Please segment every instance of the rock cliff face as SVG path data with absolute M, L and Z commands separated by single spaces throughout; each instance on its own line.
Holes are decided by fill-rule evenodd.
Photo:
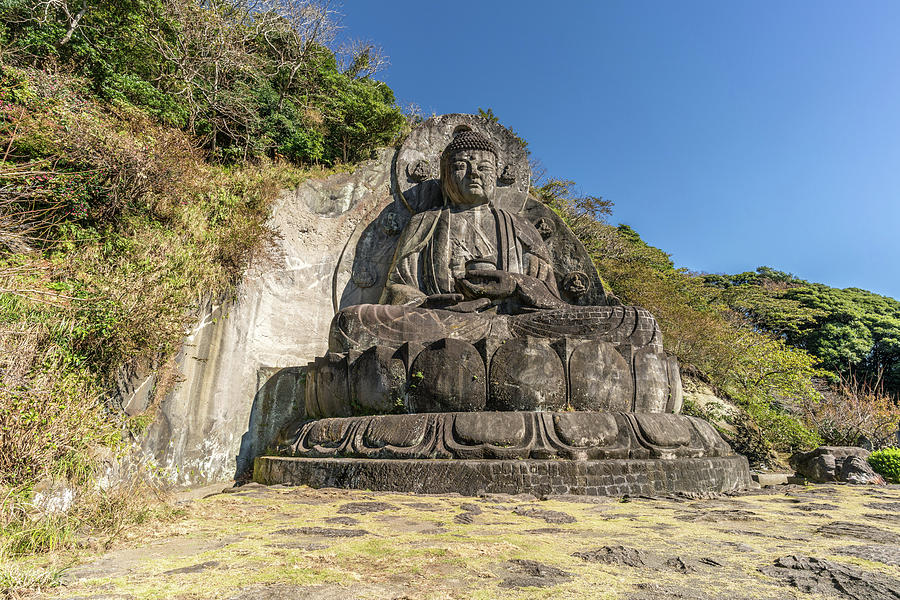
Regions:
M 289 416 L 297 416 L 304 404 L 305 375 L 300 367 L 327 350 L 328 328 L 335 311 L 334 275 L 340 271 L 346 244 L 362 220 L 391 201 L 389 176 L 391 152 L 385 150 L 375 159 L 358 167 L 352 174 L 338 174 L 323 180 L 307 181 L 296 190 L 284 192 L 276 204 L 269 225 L 279 234 L 273 259 L 250 269 L 232 301 L 208 307 L 194 328 L 187 335 L 177 361 L 180 373 L 178 385 L 162 402 L 141 447 L 175 483 L 184 484 L 232 479 L 252 464 L 252 459 L 267 448 Z M 127 411 L 134 413 L 146 408 L 146 390 L 153 380 L 136 380 L 129 387 L 134 390 L 123 400 Z
M 729 401 L 717 396 L 710 386 L 697 379 L 687 376 L 682 377 L 684 399 L 685 403 L 693 405 L 714 417 L 715 425 L 731 433 L 735 433 L 735 428 L 724 418 L 738 415 L 738 409 Z

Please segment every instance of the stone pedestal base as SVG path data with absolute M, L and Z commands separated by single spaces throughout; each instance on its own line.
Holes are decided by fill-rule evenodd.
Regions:
M 724 492 L 751 486 L 747 459 L 736 455 L 708 422 L 692 417 L 661 413 L 545 412 L 506 412 L 405 414 L 323 419 L 304 424 L 283 457 L 257 457 L 253 476 L 257 482 L 427 493 L 505 493 L 615 495 L 652 495 L 676 492 Z
M 407 414 L 323 419 L 309 422 L 301 427 L 290 447 L 282 450 L 284 455 L 308 458 L 428 459 L 559 459 L 580 460 L 623 459 L 668 459 L 731 456 L 734 452 L 709 423 L 698 418 L 665 413 L 629 413 L 508 411 Z
M 405 459 L 260 457 L 255 460 L 254 481 L 264 484 L 307 485 L 314 487 L 333 487 L 421 493 L 459 493 L 465 495 L 477 495 L 481 493 L 529 493 L 539 496 L 553 494 L 620 495 L 657 495 L 676 492 L 724 492 L 746 488 L 751 485 L 747 460 L 741 455 L 712 457 L 659 459 L 557 460 Z

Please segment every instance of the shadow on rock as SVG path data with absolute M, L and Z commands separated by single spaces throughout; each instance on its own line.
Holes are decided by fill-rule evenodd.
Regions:
M 504 580 L 498 585 L 505 588 L 540 587 L 548 587 L 557 585 L 571 579 L 572 574 L 555 567 L 543 564 L 537 561 L 521 559 L 513 559 L 503 564 L 500 568 L 500 575 Z
M 855 600 L 900 600 L 900 581 L 874 572 L 863 572 L 850 566 L 812 557 L 799 555 L 790 555 L 777 559 L 773 565 L 758 568 L 762 574 L 772 577 L 792 586 L 805 593 L 812 593 Z

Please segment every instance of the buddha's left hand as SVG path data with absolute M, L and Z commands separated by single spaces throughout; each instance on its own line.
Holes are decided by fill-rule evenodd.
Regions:
M 507 272 L 498 270 L 470 270 L 466 272 L 466 278 L 457 280 L 457 285 L 466 296 L 472 298 L 488 298 L 494 300 L 502 299 L 514 295 L 517 287 L 517 282 L 513 275 Z

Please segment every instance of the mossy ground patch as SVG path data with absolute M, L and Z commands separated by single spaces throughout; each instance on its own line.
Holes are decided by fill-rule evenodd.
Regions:
M 126 533 L 108 554 L 76 557 L 82 563 L 63 574 L 63 586 L 48 590 L 48 598 L 79 598 L 101 593 L 141 599 L 172 598 L 434 598 L 467 599 L 564 598 L 633 599 L 655 597 L 710 598 L 822 598 L 805 593 L 757 571 L 786 555 L 811 556 L 886 577 L 900 585 L 900 566 L 847 554 L 848 547 L 873 543 L 852 537 L 853 528 L 840 529 L 847 535 L 823 535 L 821 527 L 836 522 L 860 523 L 900 534 L 900 523 L 872 522 L 864 516 L 872 502 L 900 502 L 900 486 L 873 488 L 834 485 L 810 487 L 794 486 L 760 490 L 746 495 L 705 499 L 635 499 L 559 497 L 543 501 L 523 497 L 472 498 L 304 488 L 257 487 L 189 502 L 184 519 L 158 527 L 145 524 Z M 547 526 L 529 510 L 553 511 L 573 517 Z M 633 566 L 614 557 L 626 555 L 619 547 L 638 550 L 647 560 Z M 351 511 L 355 522 L 342 523 Z M 590 560 L 601 555 L 613 559 Z

